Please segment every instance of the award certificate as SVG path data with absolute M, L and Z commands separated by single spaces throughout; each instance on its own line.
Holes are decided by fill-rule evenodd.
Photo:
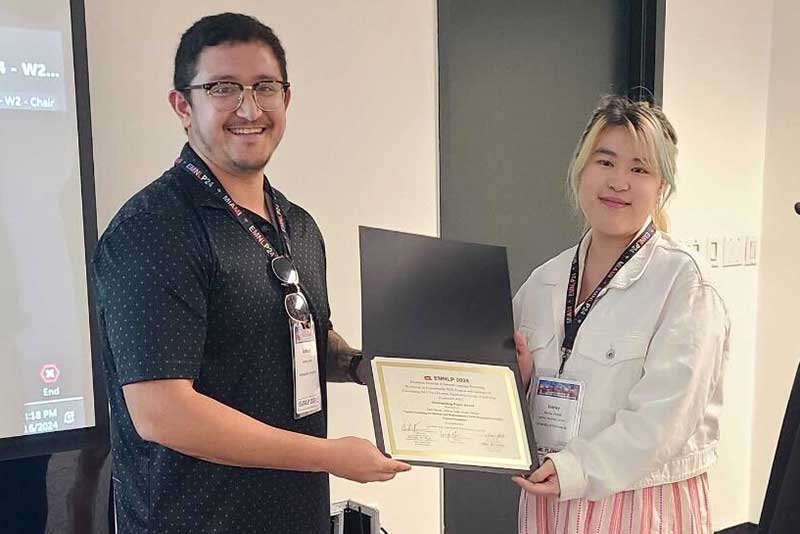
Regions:
M 389 456 L 400 460 L 440 466 L 456 465 L 482 469 L 527 471 L 533 465 L 522 407 L 513 371 L 508 366 L 437 360 L 375 356 L 371 360 L 372 378 L 375 386 L 384 450 Z

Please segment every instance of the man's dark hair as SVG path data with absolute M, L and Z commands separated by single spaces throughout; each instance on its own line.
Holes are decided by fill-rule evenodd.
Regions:
M 235 13 L 223 13 L 202 18 L 193 24 L 182 36 L 175 57 L 174 74 L 173 83 L 176 90 L 189 85 L 196 74 L 197 59 L 204 48 L 229 43 L 240 43 L 261 42 L 270 47 L 279 63 L 283 81 L 288 81 L 285 51 L 280 41 L 271 28 L 263 24 L 254 17 Z

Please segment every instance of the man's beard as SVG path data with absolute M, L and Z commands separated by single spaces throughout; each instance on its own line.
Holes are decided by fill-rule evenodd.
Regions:
M 271 156 L 262 156 L 255 157 L 250 161 L 243 161 L 237 158 L 231 158 L 230 160 L 237 172 L 241 172 L 242 174 L 246 174 L 254 172 L 262 172 L 264 168 L 267 164 Z

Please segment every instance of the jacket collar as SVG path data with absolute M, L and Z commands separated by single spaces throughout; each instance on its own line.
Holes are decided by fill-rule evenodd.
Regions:
M 551 303 L 553 322 L 556 328 L 558 339 L 564 339 L 564 319 L 566 294 L 572 261 L 577 250 L 580 254 L 580 265 L 582 270 L 591 237 L 591 230 L 589 230 L 577 245 L 563 252 L 558 256 L 541 267 L 541 279 L 543 284 L 552 286 Z M 608 288 L 625 289 L 637 281 L 644 273 L 654 253 L 657 241 L 660 237 L 659 231 L 622 267 L 609 284 Z M 649 219 L 637 234 L 637 238 L 650 221 Z
M 578 244 L 565 251 L 542 267 L 542 283 L 550 285 L 567 287 L 571 266 L 576 250 L 579 250 L 580 266 L 582 271 L 591 239 L 591 229 L 584 234 Z M 623 266 L 610 282 L 609 288 L 625 289 L 637 281 L 644 273 L 654 253 L 657 242 L 661 233 L 657 231 L 653 237 Z M 651 221 L 649 218 L 637 234 L 637 238 Z

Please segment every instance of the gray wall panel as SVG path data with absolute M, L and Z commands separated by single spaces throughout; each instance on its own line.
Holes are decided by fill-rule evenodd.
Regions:
M 512 289 L 516 291 L 532 268 L 573 242 L 579 232 L 579 224 L 569 208 L 564 181 L 570 156 L 587 118 L 600 94 L 627 90 L 628 42 L 628 3 L 620 1 L 566 2 L 462 1 L 439 1 L 441 200 L 442 237 L 506 245 L 509 249 Z
M 605 93 L 625 93 L 640 82 L 629 83 L 630 64 L 638 64 L 635 34 L 638 28 L 630 22 L 641 2 L 605 0 L 584 1 L 440 0 L 438 4 L 439 28 L 440 152 L 441 171 L 440 198 L 441 234 L 443 238 L 508 246 L 512 291 L 516 291 L 533 268 L 575 242 L 582 228 L 569 203 L 565 181 L 567 168 L 577 140 L 598 98 Z M 449 534 L 516 532 L 518 492 L 510 477 L 449 470 L 445 472 L 445 530 Z

